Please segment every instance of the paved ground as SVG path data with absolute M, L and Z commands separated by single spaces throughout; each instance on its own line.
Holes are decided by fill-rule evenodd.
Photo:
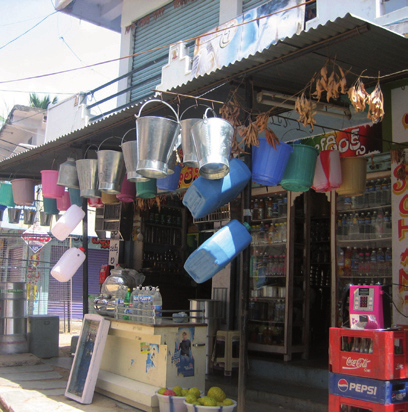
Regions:
M 70 352 L 71 338 L 76 334 L 74 330 L 71 334 L 60 334 L 60 354 L 59 358 L 40 359 L 31 354 L 0 355 L 0 409 L 5 412 L 76 412 L 80 411 L 91 412 L 112 412 L 135 411 L 141 412 L 141 410 L 121 403 L 99 394 L 95 393 L 92 404 L 88 405 L 82 405 L 64 396 L 65 390 L 69 376 L 72 359 Z M 278 405 L 264 404 L 248 401 L 246 405 L 246 412 L 264 412 L 268 411 L 295 412 Z

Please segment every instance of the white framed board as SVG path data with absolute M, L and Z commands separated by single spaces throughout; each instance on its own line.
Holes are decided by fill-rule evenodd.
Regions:
M 80 337 L 79 337 L 76 351 L 65 393 L 65 396 L 83 404 L 90 404 L 92 401 L 104 350 L 106 340 L 109 330 L 110 322 L 99 315 L 95 314 L 88 314 L 84 316 Z

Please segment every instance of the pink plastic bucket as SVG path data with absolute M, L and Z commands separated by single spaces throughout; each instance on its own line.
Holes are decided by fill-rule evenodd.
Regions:
M 26 206 L 32 205 L 34 201 L 35 189 L 35 181 L 32 179 L 15 179 L 11 181 L 12 185 L 13 196 L 15 204 L 19 205 Z
M 319 153 L 316 163 L 315 173 L 312 188 L 317 192 L 325 192 L 333 190 L 339 188 L 342 182 L 342 176 L 340 158 L 340 152 L 337 150 L 324 150 Z
M 98 208 L 102 208 L 104 205 L 101 199 L 101 198 L 87 198 L 88 206 Z
M 116 194 L 117 199 L 121 201 L 126 203 L 130 203 L 134 201 L 136 197 L 136 183 L 134 182 L 128 181 L 127 177 L 127 173 L 123 180 L 121 188 L 121 193 L 117 195 Z
M 62 186 L 57 185 L 58 177 L 58 171 L 54 170 L 41 170 L 41 179 L 42 185 L 43 197 L 56 199 L 61 198 L 64 194 L 65 190 L 66 189 Z
M 59 211 L 64 211 L 68 210 L 71 205 L 71 203 L 69 193 L 68 191 L 65 191 L 62 197 L 57 199 L 57 207 Z

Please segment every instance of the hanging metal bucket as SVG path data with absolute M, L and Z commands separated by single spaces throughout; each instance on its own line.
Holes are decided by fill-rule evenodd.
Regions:
M 69 188 L 79 189 L 79 182 L 77 170 L 75 160 L 74 158 L 68 157 L 66 162 L 62 163 L 59 167 L 59 172 L 58 176 L 57 185 Z
M 98 160 L 98 189 L 102 192 L 109 194 L 115 195 L 120 193 L 122 183 L 125 173 L 125 166 L 122 152 L 113 150 L 98 150 L 97 154 Z M 106 139 L 100 144 L 99 149 L 104 142 L 112 137 Z
M 97 159 L 88 159 L 86 158 L 88 150 L 93 146 L 99 147 L 95 145 L 90 145 L 87 149 L 84 155 L 84 159 L 78 160 L 76 161 L 76 165 L 79 182 L 80 192 L 80 196 L 84 198 L 101 198 L 101 193 L 98 187 L 98 163 Z
M 40 213 L 40 226 L 50 226 L 52 217 L 52 214 L 47 214 L 46 212 L 42 211 Z
M 187 108 L 184 111 L 180 116 L 180 123 L 181 129 L 180 133 L 181 137 L 181 142 L 183 154 L 183 164 L 186 166 L 195 168 L 199 166 L 194 140 L 191 133 L 192 128 L 197 122 L 202 120 L 202 117 L 196 118 L 184 119 L 182 120 L 183 115 L 191 108 L 197 108 L 201 106 L 208 108 L 208 106 L 199 104 L 200 105 L 194 105 Z M 213 111 L 214 117 L 216 117 L 215 113 Z
M 220 179 L 227 175 L 229 171 L 229 159 L 234 131 L 234 129 L 228 121 L 220 118 L 207 118 L 207 109 L 202 120 L 194 124 L 191 130 L 197 154 L 200 175 L 207 179 Z
M 142 105 L 136 118 L 137 144 L 137 154 L 138 158 L 137 165 L 137 173 L 149 178 L 162 178 L 168 176 L 168 163 L 176 142 L 180 129 L 180 125 L 178 115 L 168 103 L 158 99 L 153 99 L 146 102 Z M 176 118 L 176 121 L 162 117 L 152 116 L 140 117 L 143 107 L 152 102 L 159 102 L 164 104 L 172 110 Z
M 34 223 L 35 219 L 36 211 L 34 210 L 26 209 L 25 208 L 23 212 L 24 218 L 24 224 L 27 225 L 31 225 Z
M 136 139 L 127 142 L 123 142 L 123 140 L 128 133 L 133 130 L 137 130 L 134 128 L 126 132 L 123 136 L 121 146 L 124 159 L 127 176 L 127 180 L 131 182 L 137 182 L 137 181 L 141 182 L 149 180 L 149 179 L 141 175 L 136 172 L 137 164 L 137 143 Z
M 9 223 L 19 223 L 21 214 L 21 209 L 15 208 L 8 208 L 8 213 Z

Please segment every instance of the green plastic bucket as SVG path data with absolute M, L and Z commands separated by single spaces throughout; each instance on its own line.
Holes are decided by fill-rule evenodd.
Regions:
M 57 215 L 59 212 L 57 205 L 57 200 L 53 198 L 43 198 L 43 202 L 44 210 L 45 214 L 53 215 Z
M 147 198 L 145 199 L 154 198 L 157 194 L 157 179 L 153 178 L 149 180 L 144 182 L 137 181 L 136 184 L 136 193 L 137 197 L 142 198 Z
M 9 207 L 13 207 L 15 206 L 14 197 L 13 199 L 12 183 L 2 182 L 0 186 L 0 205 L 3 205 Z
M 318 152 L 316 148 L 312 146 L 300 144 L 293 144 L 293 151 L 290 157 L 281 182 L 282 188 L 288 191 L 300 192 L 304 192 L 309 190 L 313 183 Z

